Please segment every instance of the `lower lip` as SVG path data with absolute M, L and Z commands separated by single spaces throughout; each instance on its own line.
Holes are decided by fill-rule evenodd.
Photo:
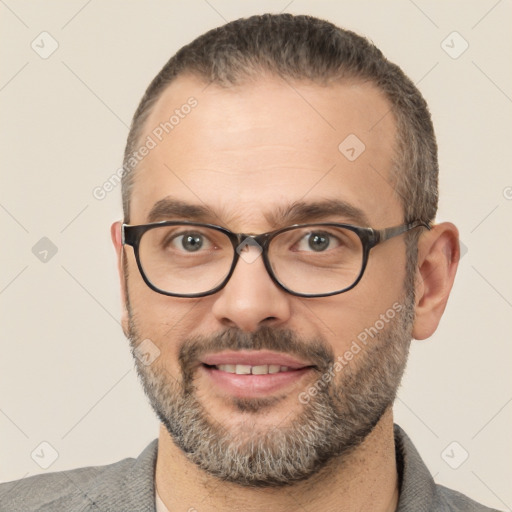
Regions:
M 240 375 L 222 371 L 212 367 L 201 365 L 199 370 L 208 377 L 214 385 L 223 391 L 232 396 L 240 398 L 261 398 L 278 392 L 282 392 L 299 383 L 301 379 L 312 371 L 312 367 L 306 367 L 301 369 L 263 375 Z

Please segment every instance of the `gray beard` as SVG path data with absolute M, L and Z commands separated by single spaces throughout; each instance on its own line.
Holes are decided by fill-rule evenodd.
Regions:
M 197 364 L 198 356 L 209 351 L 252 349 L 267 349 L 292 354 L 315 364 L 318 379 L 333 366 L 335 359 L 328 343 L 324 339 L 302 340 L 289 330 L 265 327 L 254 333 L 248 333 L 232 328 L 215 335 L 190 338 L 182 340 L 179 355 L 181 379 L 177 380 L 166 370 L 159 359 L 147 366 L 134 356 L 136 368 L 152 407 L 176 444 L 190 461 L 206 472 L 222 480 L 249 487 L 280 487 L 308 479 L 336 460 L 341 463 L 372 431 L 388 408 L 392 406 L 406 364 L 414 316 L 414 295 L 410 292 L 403 303 L 403 309 L 364 345 L 360 343 L 361 351 L 326 384 L 322 382 L 316 394 L 302 405 L 302 412 L 288 415 L 280 424 L 256 430 L 254 420 L 257 413 L 279 406 L 281 396 L 264 399 L 232 399 L 232 406 L 247 415 L 244 422 L 231 427 L 220 424 L 209 415 L 207 409 L 199 400 L 194 382 L 193 364 Z M 127 303 L 130 321 L 128 336 L 132 352 L 144 338 L 138 332 L 129 303 Z

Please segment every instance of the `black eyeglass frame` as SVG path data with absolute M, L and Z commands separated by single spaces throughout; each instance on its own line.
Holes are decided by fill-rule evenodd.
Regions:
M 235 233 L 223 227 L 217 225 L 187 221 L 164 221 L 140 225 L 122 224 L 122 246 L 129 245 L 133 247 L 137 265 L 142 278 L 149 288 L 158 293 L 168 296 L 187 298 L 197 298 L 211 295 L 216 293 L 226 286 L 234 271 L 240 257 L 237 249 L 248 237 L 256 242 L 262 249 L 261 253 L 266 270 L 272 280 L 278 287 L 295 296 L 309 298 L 329 297 L 349 291 L 359 283 L 367 266 L 370 250 L 379 244 L 418 227 L 423 227 L 430 230 L 431 224 L 418 220 L 397 226 L 378 230 L 368 227 L 362 227 L 339 223 L 317 223 L 297 224 L 269 232 L 256 235 L 241 233 Z M 205 292 L 189 294 L 180 294 L 166 291 L 158 288 L 148 279 L 143 269 L 139 255 L 140 239 L 148 231 L 155 228 L 175 225 L 180 225 L 210 228 L 218 231 L 226 235 L 232 243 L 234 252 L 233 261 L 230 269 L 224 280 L 216 287 Z M 363 245 L 363 256 L 361 269 L 357 278 L 351 285 L 343 289 L 332 292 L 317 294 L 308 294 L 296 292 L 286 287 L 275 275 L 268 257 L 268 249 L 271 241 L 281 233 L 298 228 L 306 228 L 309 227 L 334 227 L 347 229 L 357 234 Z

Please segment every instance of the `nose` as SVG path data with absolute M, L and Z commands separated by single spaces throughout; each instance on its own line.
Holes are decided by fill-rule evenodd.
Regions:
M 217 294 L 212 311 L 217 320 L 225 326 L 230 327 L 237 327 L 245 331 L 252 332 L 263 326 L 276 326 L 285 323 L 290 317 L 291 311 L 290 302 L 293 297 L 280 288 L 274 283 L 266 270 L 262 256 L 255 247 L 249 247 L 241 253 L 234 272 L 226 286 Z

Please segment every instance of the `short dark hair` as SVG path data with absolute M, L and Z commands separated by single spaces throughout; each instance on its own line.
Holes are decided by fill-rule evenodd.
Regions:
M 324 20 L 309 16 L 286 14 L 264 14 L 236 20 L 209 31 L 182 48 L 169 60 L 148 87 L 133 117 L 124 156 L 122 187 L 125 222 L 129 221 L 131 192 L 135 169 L 130 169 L 129 160 L 139 143 L 146 120 L 164 90 L 180 75 L 191 74 L 205 81 L 227 87 L 257 80 L 263 73 L 297 81 L 305 81 L 324 85 L 345 80 L 367 82 L 375 85 L 385 96 L 391 105 L 390 114 L 395 117 L 397 132 L 394 151 L 393 184 L 403 207 L 405 221 L 420 220 L 428 222 L 435 218 L 438 200 L 438 168 L 436 140 L 428 106 L 418 89 L 399 67 L 386 59 L 380 50 L 367 39 Z

